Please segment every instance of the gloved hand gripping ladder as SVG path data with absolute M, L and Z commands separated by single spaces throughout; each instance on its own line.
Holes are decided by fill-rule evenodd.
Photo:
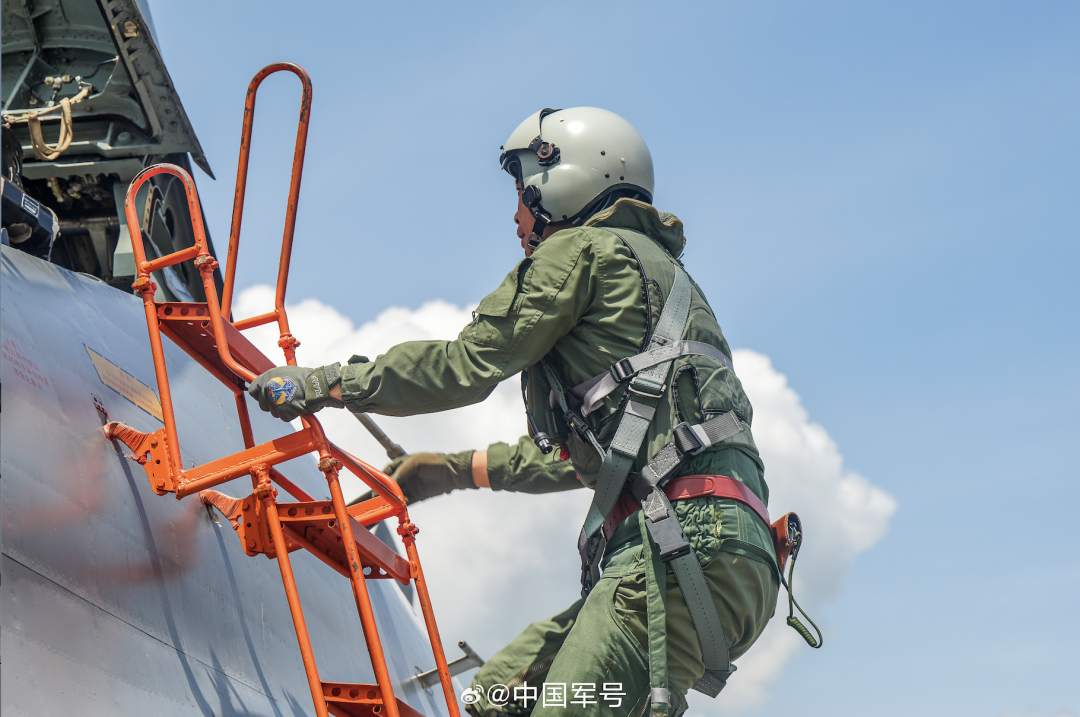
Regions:
M 328 441 L 317 418 L 304 416 L 302 430 L 255 445 L 243 384 L 275 365 L 242 335 L 240 330 L 277 320 L 286 363 L 294 366 L 297 341 L 290 332 L 284 303 L 311 102 L 311 82 L 306 72 L 295 64 L 281 63 L 266 67 L 253 77 L 247 92 L 228 261 L 220 305 L 213 275 L 218 263 L 209 252 L 196 188 L 190 175 L 177 165 L 161 164 L 147 168 L 134 178 L 127 192 L 125 212 L 138 272 L 133 286 L 143 301 L 165 426 L 148 434 L 113 421 L 104 427 L 107 437 L 123 441 L 146 471 L 152 489 L 160 495 L 171 492 L 180 498 L 196 493 L 231 519 L 247 555 L 262 554 L 277 560 L 316 714 L 409 716 L 418 714 L 395 696 L 366 583 L 366 579 L 414 580 L 449 715 L 459 717 L 458 706 L 415 543 L 416 526 L 411 522 L 402 493 L 392 479 Z M 241 223 L 256 92 L 264 78 L 277 71 L 293 72 L 302 82 L 302 98 L 273 311 L 232 323 L 229 317 Z M 377 685 L 323 683 L 319 676 L 288 553 L 303 547 L 350 581 Z M 183 468 L 162 339 L 163 332 L 233 392 L 246 449 L 195 467 Z M 140 186 L 157 174 L 170 174 L 182 181 L 195 240 L 192 246 L 148 261 L 135 202 Z M 201 274 L 206 303 L 156 302 L 153 272 L 190 260 Z M 282 475 L 275 465 L 309 453 L 316 453 L 332 499 L 319 502 Z M 343 466 L 373 489 L 373 498 L 347 508 L 338 477 Z M 400 558 L 366 528 L 395 515 L 408 560 Z M 246 474 L 252 477 L 253 494 L 238 501 L 210 489 Z M 276 485 L 296 500 L 278 503 Z

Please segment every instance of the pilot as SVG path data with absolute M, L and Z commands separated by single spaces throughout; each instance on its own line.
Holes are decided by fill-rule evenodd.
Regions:
M 455 340 L 402 342 L 376 358 L 314 368 L 280 367 L 261 374 L 249 388 L 261 408 L 286 421 L 334 405 L 354 412 L 404 416 L 445 410 L 480 402 L 502 381 L 520 373 L 530 434 L 516 441 L 450 454 L 420 453 L 397 458 L 387 468 L 411 503 L 464 488 L 541 493 L 586 487 L 594 491 L 578 544 L 582 568 L 582 597 L 552 618 L 531 624 L 477 672 L 466 708 L 472 715 L 682 714 L 691 687 L 715 696 L 725 684 L 736 659 L 753 644 L 774 612 L 779 584 L 776 558 L 765 511 L 769 493 L 751 431 L 752 407 L 731 364 L 731 352 L 708 302 L 679 260 L 687 242 L 680 219 L 652 206 L 654 183 L 651 155 L 639 133 L 622 117 L 600 108 L 578 107 L 534 112 L 513 131 L 500 150 L 501 167 L 513 177 L 518 197 L 514 220 L 525 257 L 481 303 Z M 563 689 L 565 708 L 545 693 Z

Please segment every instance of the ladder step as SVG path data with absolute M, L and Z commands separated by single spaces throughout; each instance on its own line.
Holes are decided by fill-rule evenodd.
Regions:
M 288 550 L 306 549 L 345 577 L 350 577 L 341 532 L 337 524 L 331 501 L 277 502 L 278 518 L 284 529 Z M 216 508 L 231 522 L 246 553 L 253 556 L 261 554 L 273 558 L 275 554 L 262 503 L 256 496 L 250 495 L 243 499 L 236 499 L 214 490 L 207 490 L 200 493 L 203 502 Z M 368 579 L 380 579 L 391 578 L 406 584 L 412 578 L 409 562 L 355 520 L 350 518 L 354 541 L 364 567 L 364 576 Z
M 206 303 L 176 302 L 158 302 L 157 313 L 162 330 L 190 354 L 197 355 L 203 363 L 211 365 L 222 375 L 233 376 L 232 372 L 221 360 L 209 321 L 210 317 Z M 261 373 L 274 365 L 253 343 L 229 322 L 225 320 L 224 328 L 230 351 L 237 361 L 256 373 Z
M 378 717 L 386 714 L 378 686 L 369 684 L 322 682 L 323 693 L 329 712 L 339 717 Z M 396 699 L 397 705 L 401 717 L 423 717 L 423 715 L 399 699 Z
M 279 518 L 290 538 L 311 543 L 303 546 L 317 554 L 321 553 L 341 569 L 342 575 L 348 575 L 346 557 L 340 529 L 337 525 L 330 501 L 278 503 Z M 406 584 L 411 578 L 410 563 L 356 521 L 350 518 L 352 533 L 363 563 L 365 577 L 369 579 L 394 578 Z

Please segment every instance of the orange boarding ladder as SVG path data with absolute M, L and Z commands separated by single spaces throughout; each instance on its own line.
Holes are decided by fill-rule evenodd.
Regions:
M 311 104 L 312 86 L 306 71 L 290 62 L 269 65 L 254 76 L 247 90 L 225 281 L 220 304 L 213 274 L 218 265 L 208 249 L 198 196 L 192 177 L 178 165 L 160 164 L 146 168 L 133 179 L 126 195 L 125 212 L 138 272 L 133 287 L 143 301 L 164 423 L 164 427 L 147 434 L 115 421 L 105 425 L 106 436 L 123 442 L 132 450 L 132 458 L 144 466 L 150 485 L 156 494 L 174 493 L 179 500 L 195 493 L 229 517 L 247 555 L 276 557 L 316 715 L 413 717 L 420 714 L 396 698 L 367 585 L 369 579 L 394 579 L 404 584 L 413 581 L 450 716 L 460 715 L 415 541 L 418 528 L 411 522 L 401 490 L 391 478 L 330 442 L 316 417 L 304 416 L 302 430 L 256 445 L 245 398 L 245 383 L 274 366 L 240 331 L 276 320 L 286 363 L 294 366 L 297 341 L 290 333 L 285 307 L 285 296 Z M 256 94 L 264 78 L 277 71 L 293 72 L 302 82 L 302 95 L 273 311 L 235 322 L 229 319 L 238 250 Z M 319 675 L 288 553 L 303 548 L 349 580 L 376 680 L 376 685 L 323 682 Z M 161 334 L 166 335 L 233 392 L 245 449 L 199 466 L 183 467 Z M 150 260 L 146 257 L 135 199 L 142 184 L 158 174 L 171 174 L 183 183 L 194 234 L 193 246 Z M 201 276 L 206 302 L 156 302 L 152 272 L 191 260 Z M 330 501 L 317 501 L 275 469 L 277 464 L 314 452 L 330 491 Z M 371 488 L 373 497 L 356 505 L 346 506 L 338 479 L 342 466 Z M 370 532 L 369 526 L 394 516 L 407 553 L 404 559 Z M 245 475 L 251 476 L 253 493 L 238 500 L 211 489 Z M 391 450 L 401 451 L 382 435 L 376 436 Z M 278 501 L 278 488 L 289 494 L 293 500 Z

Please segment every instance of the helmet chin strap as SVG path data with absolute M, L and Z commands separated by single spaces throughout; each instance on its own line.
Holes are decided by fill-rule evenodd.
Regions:
M 533 226 L 526 240 L 531 252 L 535 250 L 543 240 L 543 234 L 549 223 L 548 214 L 542 206 L 541 191 L 537 186 L 529 186 L 524 188 L 521 195 L 521 201 L 528 209 L 534 220 Z
M 542 216 L 536 216 L 534 213 L 534 222 L 532 230 L 526 237 L 526 242 L 531 251 L 535 251 L 544 238 L 543 234 L 549 223 L 547 219 Z

